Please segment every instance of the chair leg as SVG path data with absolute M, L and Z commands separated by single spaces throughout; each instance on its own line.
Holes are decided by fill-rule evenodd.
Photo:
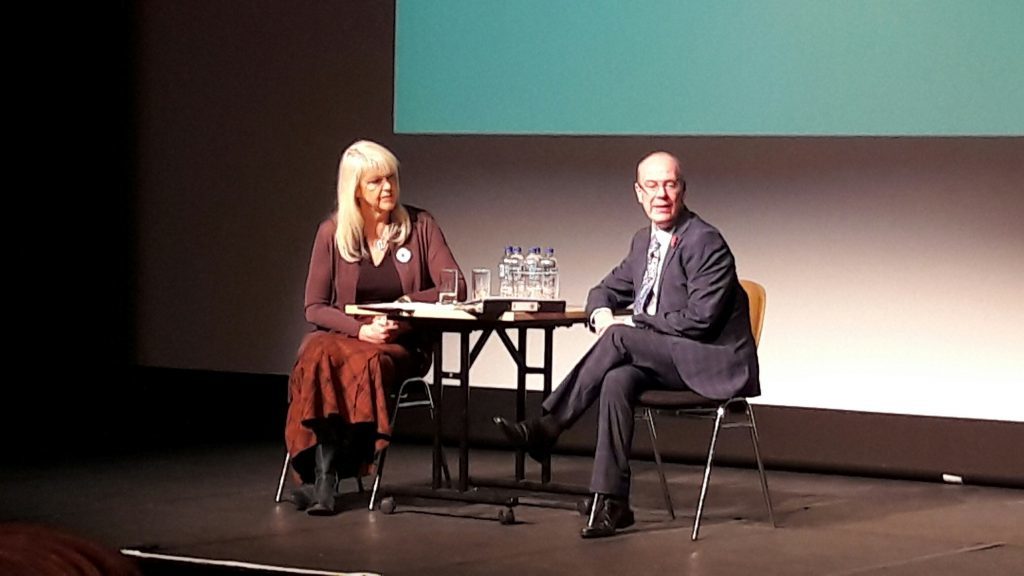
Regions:
M 587 526 L 593 526 L 595 522 L 597 509 L 598 499 L 600 495 L 599 493 L 593 493 L 591 496 L 591 503 L 589 509 L 588 515 Z
M 643 413 L 642 418 L 647 422 L 657 469 L 666 507 L 672 519 L 675 519 L 674 509 L 663 468 L 662 460 L 660 454 L 657 444 L 657 436 L 653 411 L 649 408 L 643 408 Z
M 725 412 L 724 406 L 719 406 L 716 412 L 716 418 L 709 449 L 708 456 L 703 478 L 693 529 L 691 536 L 691 541 L 696 541 L 698 537 L 701 518 L 708 487 L 717 438 Z
M 387 449 L 387 447 L 378 453 L 375 464 L 375 473 L 374 480 L 368 507 L 369 512 L 375 510 L 377 505 L 379 490 L 381 485 Z
M 278 486 L 275 497 L 275 503 L 280 503 L 282 500 L 282 495 L 290 461 L 290 454 L 286 451 L 284 462 L 281 472 Z
M 357 486 L 357 491 L 361 494 L 365 492 L 365 490 L 361 476 L 356 476 L 355 478 Z
M 387 448 L 378 452 L 375 464 L 375 472 L 373 485 L 367 510 L 372 511 L 376 509 L 382 481 Z M 405 380 L 400 385 L 396 395 L 395 405 L 392 412 L 391 421 L 392 429 L 396 425 L 403 395 L 405 388 L 412 380 Z
M 759 473 L 762 491 L 768 513 L 769 521 L 773 527 L 777 527 L 774 516 L 772 503 L 768 486 L 764 467 L 759 448 L 759 437 L 757 431 L 753 410 L 751 406 L 747 403 L 746 412 L 750 425 L 750 432 L 756 461 Z
M 399 411 L 403 407 L 402 399 L 406 386 L 415 382 L 420 383 L 423 387 L 431 420 L 433 423 L 435 416 L 435 405 L 429 383 L 421 378 L 404 380 L 397 391 L 395 406 L 393 410 L 391 421 L 392 428 L 396 425 Z M 376 509 L 381 487 L 387 450 L 386 448 L 377 454 L 375 476 L 368 508 L 371 512 Z M 442 473 L 446 487 L 451 488 L 451 477 L 446 458 L 442 448 L 441 458 Z M 422 403 L 411 403 L 408 407 L 423 407 Z
M 445 487 L 447 488 L 451 488 L 451 477 L 445 453 L 442 446 L 440 455 L 441 459 L 441 469 Z M 429 414 L 433 424 L 435 417 L 435 405 L 429 383 L 422 381 L 424 385 L 425 394 L 429 404 Z

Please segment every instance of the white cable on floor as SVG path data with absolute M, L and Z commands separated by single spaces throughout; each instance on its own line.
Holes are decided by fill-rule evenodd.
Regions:
M 211 565 L 238 568 L 280 572 L 283 573 L 319 576 L 381 576 L 377 573 L 361 572 L 339 572 L 289 567 L 228 560 L 220 560 L 190 557 L 152 553 L 129 549 L 121 549 L 120 553 L 124 555 L 147 559 L 166 560 L 205 565 Z

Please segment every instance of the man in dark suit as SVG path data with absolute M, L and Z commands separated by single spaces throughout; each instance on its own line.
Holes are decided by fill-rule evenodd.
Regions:
M 591 404 L 599 400 L 598 435 L 590 488 L 594 493 L 592 513 L 580 536 L 587 538 L 609 536 L 633 523 L 633 513 L 629 506 L 630 478 L 629 460 L 634 424 L 633 410 L 636 397 L 644 389 L 690 390 L 712 399 L 759 395 L 759 366 L 750 324 L 748 299 L 738 280 L 733 255 L 719 231 L 688 210 L 684 203 L 686 186 L 677 157 L 665 152 L 654 152 L 638 163 L 634 194 L 652 223 L 635 234 L 627 257 L 589 292 L 586 307 L 591 328 L 600 338 L 542 405 L 547 413 L 539 418 L 515 423 L 496 416 L 495 422 L 515 445 L 526 449 L 533 459 L 544 460 L 561 432 L 573 424 Z M 632 305 L 632 316 L 615 316 L 612 312 Z

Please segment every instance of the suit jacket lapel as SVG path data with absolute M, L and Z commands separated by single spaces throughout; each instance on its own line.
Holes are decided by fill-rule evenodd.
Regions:
M 676 226 L 671 238 L 669 247 L 666 256 L 666 263 L 663 263 L 663 270 L 661 280 L 664 281 L 664 265 L 668 262 L 672 261 L 676 252 L 682 244 L 683 236 L 693 217 L 693 213 L 684 208 L 684 213 L 680 215 L 680 219 Z M 660 282 L 659 284 L 659 293 L 660 291 Z

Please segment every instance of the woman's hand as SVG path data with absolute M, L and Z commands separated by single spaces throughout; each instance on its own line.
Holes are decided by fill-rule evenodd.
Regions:
M 385 315 L 379 315 L 374 317 L 371 321 L 361 326 L 359 330 L 358 338 L 363 341 L 375 344 L 381 344 L 392 342 L 405 333 L 409 331 L 410 327 L 408 323 L 388 319 Z

